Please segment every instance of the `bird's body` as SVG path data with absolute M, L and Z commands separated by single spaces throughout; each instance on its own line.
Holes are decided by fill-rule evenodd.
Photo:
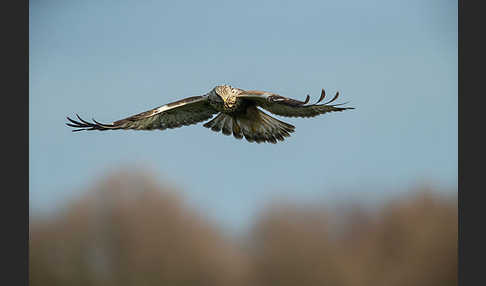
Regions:
M 339 96 L 338 92 L 332 100 L 324 104 L 317 104 L 325 98 L 325 93 L 323 88 L 320 99 L 315 104 L 307 105 L 309 98 L 308 94 L 305 102 L 262 91 L 246 90 L 235 88 L 228 85 L 221 85 L 214 88 L 209 92 L 201 96 L 190 97 L 174 102 L 116 121 L 111 124 L 103 124 L 93 120 L 94 124 L 86 121 L 77 116 L 80 122 L 67 118 L 71 123 L 67 123 L 68 126 L 79 128 L 72 131 L 91 130 L 109 130 L 124 129 L 147 130 L 174 128 L 194 124 L 211 118 L 214 114 L 219 113 L 217 116 L 202 126 L 217 132 L 221 131 L 226 135 L 232 135 L 239 139 L 244 137 L 250 142 L 267 142 L 274 143 L 282 141 L 294 131 L 295 127 L 272 117 L 260 110 L 259 107 L 278 115 L 292 117 L 312 117 L 329 112 L 353 109 L 352 107 L 338 107 L 339 104 L 329 105 Z
M 244 100 L 239 99 L 238 96 L 243 90 L 239 89 L 226 85 L 221 85 L 223 86 L 218 86 L 213 89 L 208 95 L 208 101 L 210 105 L 218 111 L 221 112 L 230 114 L 231 113 L 240 112 L 244 110 Z

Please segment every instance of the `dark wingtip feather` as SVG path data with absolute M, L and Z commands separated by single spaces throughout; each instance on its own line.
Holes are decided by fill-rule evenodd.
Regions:
M 310 99 L 310 95 L 307 95 L 305 101 L 304 100 L 303 104 L 307 104 L 308 103 Z
M 76 113 L 76 117 L 80 120 L 78 121 L 74 120 L 68 117 L 66 117 L 68 121 L 72 122 L 70 123 L 66 123 L 67 126 L 75 128 L 79 128 L 77 129 L 72 131 L 74 132 L 84 130 L 103 130 L 114 129 L 114 127 L 116 126 L 103 124 L 98 122 L 93 119 L 94 123 L 88 122 L 84 120 L 77 114 Z
M 65 123 L 67 126 L 77 128 L 80 126 L 74 124 L 68 123 Z
M 78 124 L 80 123 L 68 117 L 66 117 L 69 121 L 76 125 L 80 125 Z
M 92 121 L 96 123 L 98 125 L 104 127 L 109 128 L 113 127 L 113 125 L 105 124 L 98 122 L 93 118 Z
M 88 122 L 84 120 L 77 114 L 76 115 L 80 121 L 84 123 L 85 124 L 89 125 L 93 125 L 93 124 Z
M 325 97 L 325 92 L 324 87 L 321 91 L 321 95 L 319 99 L 315 104 L 317 104 L 321 102 Z
M 339 92 L 340 91 L 336 92 L 335 96 L 329 101 L 323 104 L 325 104 L 326 105 L 330 103 L 335 101 L 339 96 Z

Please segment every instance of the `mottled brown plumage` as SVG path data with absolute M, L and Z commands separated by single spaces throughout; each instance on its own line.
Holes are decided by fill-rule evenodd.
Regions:
M 219 113 L 215 118 L 202 125 L 216 132 L 221 132 L 225 135 L 232 135 L 238 139 L 246 138 L 250 142 L 260 143 L 264 142 L 275 143 L 289 136 L 296 128 L 292 125 L 278 120 L 263 112 L 260 108 L 281 116 L 294 117 L 313 117 L 324 113 L 354 109 L 353 107 L 338 107 L 344 104 L 330 104 L 338 98 L 339 92 L 329 101 L 323 104 L 319 104 L 325 97 L 325 92 L 322 88 L 320 99 L 314 104 L 307 104 L 311 98 L 308 94 L 304 102 L 294 99 L 263 91 L 249 90 L 244 90 L 225 85 L 215 87 L 206 95 L 190 97 L 177 101 L 107 124 L 100 123 L 93 119 L 93 122 L 85 121 L 76 114 L 79 121 L 67 117 L 70 123 L 66 123 L 69 127 L 77 128 L 72 131 L 91 130 L 112 130 L 123 129 L 146 130 L 173 128 L 194 124 L 210 119 L 214 114 Z

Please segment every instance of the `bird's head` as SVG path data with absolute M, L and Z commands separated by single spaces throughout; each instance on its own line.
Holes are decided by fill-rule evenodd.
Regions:
M 236 96 L 238 92 L 238 90 L 228 85 L 219 85 L 221 86 L 217 86 L 211 91 L 221 99 L 226 104 L 232 105 L 236 99 Z

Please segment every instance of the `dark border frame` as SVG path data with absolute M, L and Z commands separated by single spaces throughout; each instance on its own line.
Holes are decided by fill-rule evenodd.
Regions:
M 458 279 L 459 285 L 484 285 L 486 280 L 483 272 L 484 250 L 482 246 L 486 240 L 486 235 L 483 234 L 484 202 L 478 197 L 483 191 L 481 183 L 472 181 L 484 167 L 466 167 L 466 161 L 482 162 L 478 157 L 480 150 L 484 149 L 484 143 L 480 134 L 484 132 L 484 120 L 481 121 L 483 105 L 476 103 L 483 95 L 484 88 L 476 84 L 484 82 L 483 73 L 470 70 L 475 67 L 481 67 L 480 56 L 485 50 L 482 43 L 484 32 L 480 21 L 484 16 L 484 9 L 472 5 L 480 2 L 458 0 L 458 6 L 458 124 L 458 227 Z M 466 138 L 468 131 L 472 131 L 474 138 Z
M 19 285 L 28 285 L 29 199 L 29 104 L 28 100 L 29 94 L 29 50 L 28 46 L 29 32 L 29 1 L 16 0 L 2 2 L 0 22 L 2 39 L 1 43 L 3 59 L 2 64 L 3 74 L 1 84 L 3 88 L 2 99 L 2 117 L 4 121 L 2 136 L 2 157 L 6 159 L 2 178 L 7 182 L 2 191 L 2 212 L 1 216 L 2 228 L 2 258 L 5 265 L 2 270 L 2 284 Z

